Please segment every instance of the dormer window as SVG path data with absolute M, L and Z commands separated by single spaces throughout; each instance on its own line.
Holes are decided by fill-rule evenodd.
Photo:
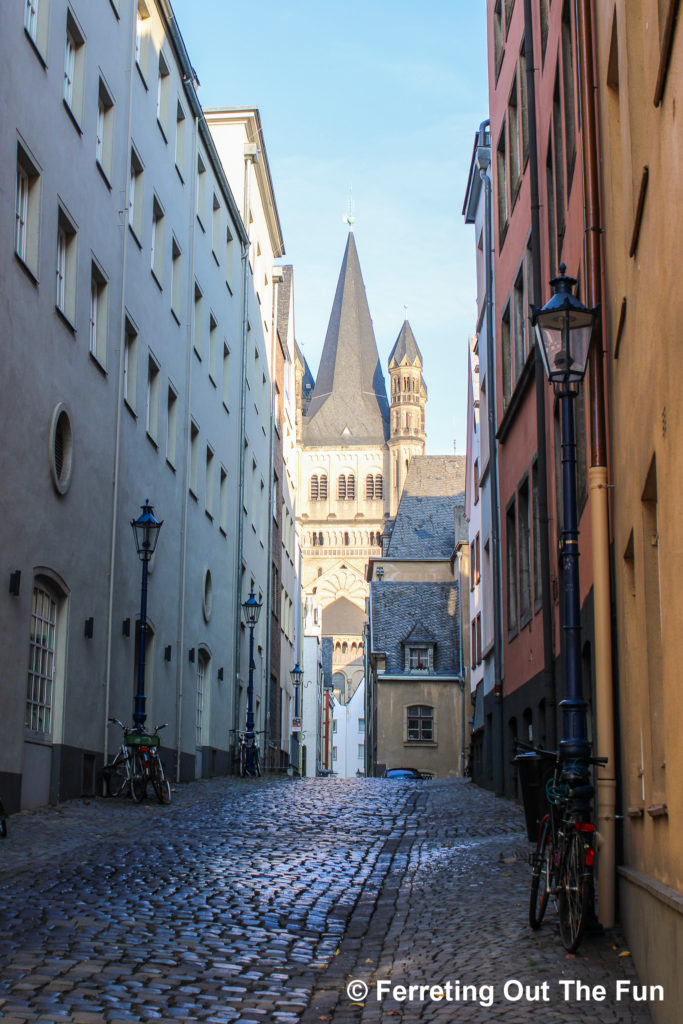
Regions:
M 410 672 L 430 672 L 433 667 L 433 651 L 431 645 L 422 644 L 420 645 L 411 645 L 407 647 L 407 662 L 406 669 Z

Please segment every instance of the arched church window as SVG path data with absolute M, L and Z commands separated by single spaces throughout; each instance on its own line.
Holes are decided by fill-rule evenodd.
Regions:
M 341 646 L 340 642 L 336 642 L 335 645 L 335 653 L 340 655 L 341 651 Z
M 346 488 L 347 492 L 347 499 L 355 499 L 355 474 L 349 474 L 347 480 L 347 484 Z
M 323 537 L 323 533 L 319 531 L 318 536 L 318 546 L 323 546 L 324 542 Z
M 373 500 L 375 495 L 374 494 L 374 479 L 371 473 L 366 476 L 365 489 L 365 496 L 366 500 Z
M 347 642 L 343 642 L 342 647 L 342 654 L 345 655 L 348 653 L 348 646 Z
M 374 546 L 375 544 L 375 532 L 371 530 L 369 538 L 369 542 L 370 546 Z
M 319 479 L 317 474 L 311 477 L 310 482 L 310 500 L 318 500 L 319 496 Z
M 320 478 L 319 487 L 319 500 L 326 500 L 328 495 L 328 479 L 326 474 L 321 474 Z
M 354 641 L 351 645 L 351 654 L 354 659 L 357 655 L 357 645 Z
M 338 479 L 338 500 L 345 500 L 347 495 L 347 491 L 346 476 L 342 474 Z
M 350 543 L 350 536 L 348 531 L 344 533 L 344 543 L 347 547 Z
M 374 487 L 374 494 L 376 499 L 381 499 L 383 496 L 383 477 L 380 473 L 375 476 Z

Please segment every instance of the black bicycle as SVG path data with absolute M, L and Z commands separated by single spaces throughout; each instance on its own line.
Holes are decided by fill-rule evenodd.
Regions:
M 121 721 L 111 717 L 109 721 L 119 725 L 123 732 L 122 743 L 113 760 L 105 769 L 108 794 L 113 797 L 122 796 L 129 792 L 133 800 L 138 803 L 145 797 L 148 782 L 151 782 L 158 801 L 164 805 L 171 802 L 171 790 L 170 783 L 166 776 L 159 752 L 159 731 L 166 727 L 167 723 L 156 726 L 152 734 L 143 733 L 136 730 L 128 730 Z

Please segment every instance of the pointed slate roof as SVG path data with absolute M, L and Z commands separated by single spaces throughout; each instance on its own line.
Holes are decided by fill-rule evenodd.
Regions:
M 350 231 L 341 268 L 314 390 L 303 426 L 303 441 L 309 445 L 344 445 L 383 444 L 389 438 L 389 405 L 354 237 Z
M 408 320 L 406 318 L 393 348 L 390 354 L 388 362 L 390 368 L 394 362 L 399 367 L 407 356 L 409 364 L 414 365 L 418 364 L 421 368 L 423 363 L 421 354 Z

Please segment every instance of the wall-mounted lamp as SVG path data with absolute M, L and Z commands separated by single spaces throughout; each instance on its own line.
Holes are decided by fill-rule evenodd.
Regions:
M 217 678 L 219 681 L 223 681 L 224 675 L 224 670 L 221 666 L 218 670 L 217 674 Z
M 92 639 L 94 632 L 94 619 L 95 618 L 91 617 L 85 620 L 84 629 L 84 638 Z
M 195 659 L 195 648 L 193 647 L 189 649 L 189 661 L 190 663 L 194 663 Z
M 129 618 L 125 618 L 122 623 L 122 635 L 126 637 L 130 637 L 130 633 L 131 619 Z
M 9 594 L 12 596 L 19 596 L 20 591 L 21 571 L 17 570 L 10 574 L 9 585 Z
M 164 651 L 164 658 L 166 662 L 170 662 L 172 657 L 172 645 L 166 645 Z

